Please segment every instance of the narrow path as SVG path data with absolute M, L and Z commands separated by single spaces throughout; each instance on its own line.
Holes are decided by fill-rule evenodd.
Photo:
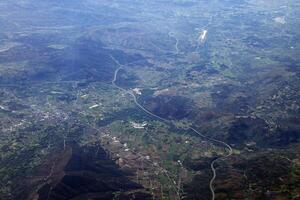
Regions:
M 204 135 L 191 126 L 187 127 L 201 137 L 213 143 L 215 143 L 222 146 L 226 148 L 228 152 L 226 156 L 219 157 L 211 162 L 210 166 L 213 173 L 213 175 L 211 179 L 209 184 L 212 196 L 211 200 L 215 200 L 214 181 L 216 179 L 217 173 L 216 175 L 216 170 L 214 164 L 218 161 L 222 159 L 226 158 L 232 155 L 233 153 L 232 147 L 228 144 L 220 140 L 215 139 Z M 136 97 L 132 91 L 129 91 L 117 85 L 116 83 L 118 72 L 122 69 L 123 69 L 124 65 L 120 64 L 112 55 L 111 57 L 119 67 L 115 70 L 114 76 L 112 81 L 112 85 L 126 93 L 130 95 L 133 99 L 135 104 L 141 109 L 148 114 L 152 116 L 165 122 L 173 124 L 173 122 L 172 121 L 161 117 L 151 112 L 144 107 L 138 102 Z

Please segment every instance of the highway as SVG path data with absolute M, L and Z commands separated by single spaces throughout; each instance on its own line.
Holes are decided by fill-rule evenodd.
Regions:
M 216 162 L 220 160 L 228 157 L 232 155 L 233 153 L 232 147 L 228 144 L 220 140 L 215 139 L 204 135 L 198 131 L 194 128 L 190 126 L 188 128 L 201 137 L 217 145 L 223 146 L 227 149 L 227 153 L 226 155 L 213 160 L 210 165 L 211 170 L 213 174 L 209 184 L 211 192 L 212 197 L 211 200 L 215 200 L 214 181 L 216 179 L 217 175 L 215 166 L 214 166 Z M 173 124 L 173 122 L 172 121 L 161 117 L 155 114 L 148 110 L 144 107 L 138 102 L 135 94 L 131 91 L 129 91 L 117 85 L 116 83 L 118 72 L 123 69 L 124 65 L 120 64 L 112 55 L 111 57 L 119 67 L 115 70 L 114 75 L 112 82 L 112 85 L 119 89 L 128 94 L 133 98 L 134 102 L 136 105 L 138 107 L 146 113 L 158 119 L 167 123 Z

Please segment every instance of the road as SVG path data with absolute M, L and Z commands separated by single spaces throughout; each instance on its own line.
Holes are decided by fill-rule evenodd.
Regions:
M 178 46 L 179 40 L 178 39 L 173 32 L 170 32 L 168 33 L 169 37 L 173 37 L 176 41 L 175 45 L 176 53 L 177 54 L 179 54 L 179 50 Z
M 213 160 L 210 165 L 213 175 L 211 179 L 209 184 L 212 196 L 211 200 L 215 200 L 214 181 L 215 180 L 217 175 L 216 172 L 215 163 L 220 160 L 228 157 L 232 155 L 233 153 L 232 147 L 228 144 L 220 140 L 215 139 L 204 135 L 198 131 L 194 128 L 190 126 L 188 128 L 201 137 L 206 139 L 206 140 L 218 145 L 220 145 L 226 148 L 227 149 L 227 153 L 226 155 Z M 111 57 L 119 67 L 115 70 L 114 75 L 112 82 L 112 85 L 119 89 L 128 94 L 133 98 L 134 102 L 136 105 L 138 107 L 148 114 L 160 120 L 170 124 L 174 124 L 173 123 L 172 121 L 161 117 L 155 114 L 148 110 L 139 103 L 135 95 L 132 91 L 129 91 L 117 85 L 116 83 L 118 72 L 123 69 L 124 69 L 124 65 L 120 64 L 112 55 Z

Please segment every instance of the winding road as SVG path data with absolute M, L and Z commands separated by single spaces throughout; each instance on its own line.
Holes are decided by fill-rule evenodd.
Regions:
M 212 196 L 211 200 L 215 200 L 214 181 L 215 180 L 217 175 L 216 172 L 215 163 L 220 160 L 228 157 L 232 155 L 233 151 L 232 147 L 228 144 L 220 140 L 215 139 L 204 135 L 191 126 L 187 127 L 201 137 L 206 139 L 206 140 L 224 147 L 228 150 L 226 155 L 213 160 L 210 165 L 213 175 L 211 179 L 209 184 Z M 173 124 L 173 122 L 172 121 L 161 117 L 155 114 L 148 110 L 139 103 L 135 95 L 132 91 L 129 91 L 117 85 L 116 82 L 118 74 L 119 71 L 123 69 L 124 71 L 124 65 L 120 64 L 112 55 L 111 57 L 114 61 L 119 67 L 115 70 L 114 75 L 112 82 L 112 85 L 133 97 L 134 102 L 136 105 L 138 107 L 148 114 L 158 119 L 167 123 Z
M 179 54 L 179 50 L 178 46 L 179 40 L 178 39 L 173 32 L 169 32 L 168 34 L 170 38 L 171 37 L 174 38 L 176 41 L 175 45 L 176 53 L 177 54 Z

